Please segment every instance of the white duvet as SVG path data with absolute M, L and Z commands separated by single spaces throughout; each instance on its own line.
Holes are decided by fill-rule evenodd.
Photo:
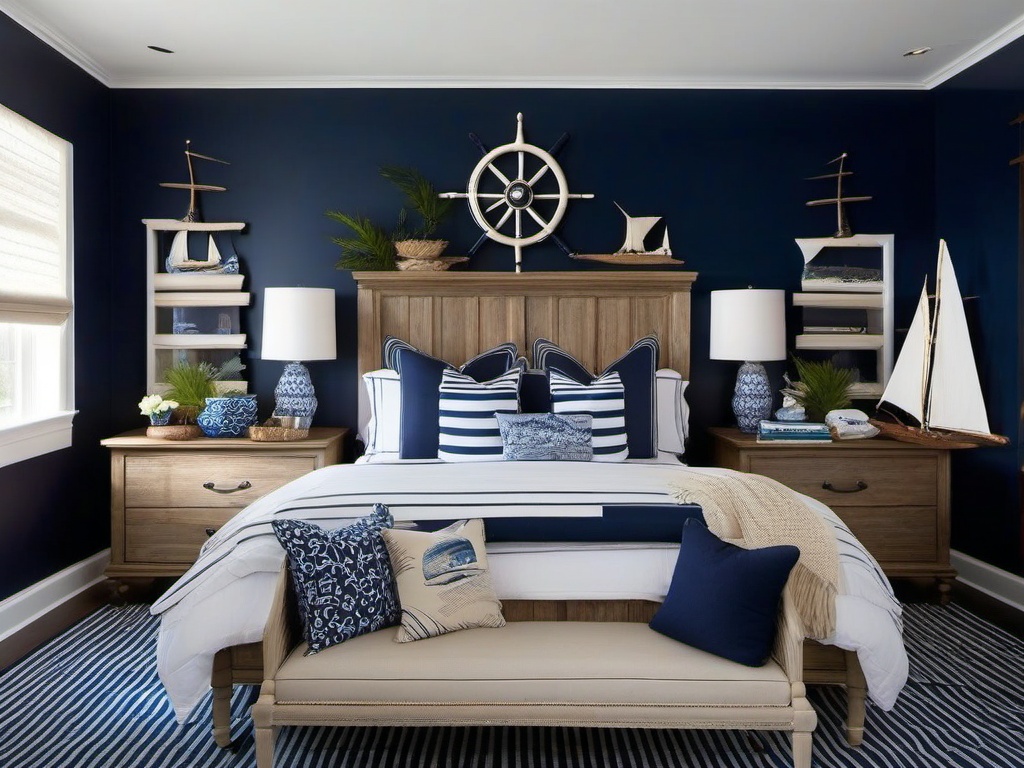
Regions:
M 332 529 L 369 512 L 374 501 L 386 502 L 397 520 L 505 517 L 601 516 L 603 504 L 672 504 L 667 485 L 679 478 L 678 465 L 529 462 L 476 463 L 468 472 L 463 464 L 425 463 L 337 465 L 318 470 L 275 491 L 241 511 L 209 540 L 196 564 L 151 608 L 161 619 L 158 647 L 158 670 L 179 721 L 184 721 L 209 688 L 213 657 L 220 648 L 260 641 L 284 554 L 270 530 L 269 521 L 275 517 L 301 517 Z M 679 545 L 659 543 L 583 543 L 547 542 L 538 544 L 494 543 L 487 545 L 493 581 L 500 599 L 663 599 L 670 583 Z M 900 607 L 878 565 L 834 514 L 818 501 L 800 496 L 835 531 L 840 558 L 840 588 L 835 635 L 824 641 L 857 653 L 867 680 L 869 697 L 883 709 L 891 709 L 907 678 L 908 662 L 902 639 Z M 688 468 L 692 471 L 725 473 L 730 470 Z

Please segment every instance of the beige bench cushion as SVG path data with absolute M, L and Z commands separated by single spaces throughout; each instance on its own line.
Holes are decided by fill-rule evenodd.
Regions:
M 664 636 L 639 623 L 561 622 L 513 622 L 501 628 L 471 629 L 409 643 L 394 643 L 395 629 L 388 629 L 360 636 L 311 656 L 304 656 L 305 643 L 294 650 L 275 676 L 278 703 L 500 703 L 646 704 L 785 707 L 791 703 L 791 685 L 776 662 L 752 669 L 692 648 Z

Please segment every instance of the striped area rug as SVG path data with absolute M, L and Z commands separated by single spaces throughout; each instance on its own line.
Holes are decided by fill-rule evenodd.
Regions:
M 238 688 L 233 703 L 238 750 L 217 749 L 208 730 L 209 701 L 197 722 L 178 727 L 155 674 L 156 623 L 144 605 L 101 609 L 0 676 L 0 767 L 9 768 L 223 768 L 255 765 L 252 730 L 246 715 L 257 689 Z M 840 690 L 812 687 L 811 699 L 821 718 L 815 736 L 815 766 L 822 768 L 1024 768 L 1024 643 L 957 606 L 909 605 L 905 617 L 906 640 L 911 657 L 911 680 L 893 712 L 883 713 L 869 705 L 865 743 L 858 749 L 847 748 L 841 734 L 845 704 Z M 772 768 L 792 765 L 787 735 L 753 731 L 647 731 L 635 729 L 518 728 L 396 729 L 354 728 L 283 728 L 278 739 L 276 764 L 282 768 L 426 768 L 430 766 L 468 768 Z

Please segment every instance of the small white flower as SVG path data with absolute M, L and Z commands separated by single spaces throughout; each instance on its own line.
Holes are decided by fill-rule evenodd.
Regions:
M 171 400 L 164 400 L 159 394 L 152 394 L 144 397 L 138 404 L 141 414 L 147 416 L 165 412 L 180 407 L 178 402 Z

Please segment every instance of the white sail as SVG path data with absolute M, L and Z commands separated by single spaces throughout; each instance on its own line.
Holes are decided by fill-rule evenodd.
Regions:
M 188 260 L 187 231 L 181 230 L 174 235 L 171 245 L 167 262 L 169 267 L 180 267 L 181 264 Z
M 632 217 L 623 210 L 616 202 L 615 204 L 626 218 L 626 229 L 625 240 L 618 253 L 634 252 L 645 253 L 644 240 L 654 226 L 660 221 L 661 217 Z
M 930 427 L 988 434 L 990 430 L 972 348 L 960 290 L 945 241 L 940 239 L 939 261 L 936 294 L 937 301 L 934 348 L 927 422 Z
M 928 368 L 930 343 L 930 319 L 926 281 L 922 291 L 916 311 L 905 340 L 879 403 L 886 402 L 898 407 L 923 423 L 924 421 L 926 374 Z

